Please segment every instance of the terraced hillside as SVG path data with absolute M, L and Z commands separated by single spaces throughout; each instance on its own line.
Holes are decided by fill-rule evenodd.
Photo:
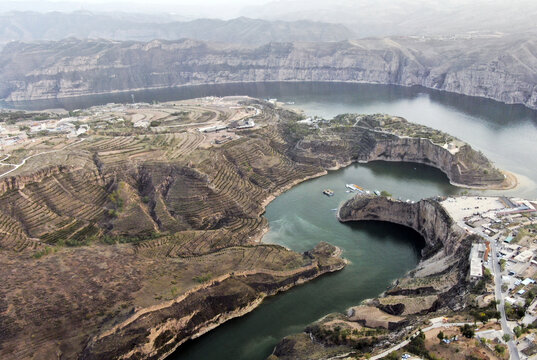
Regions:
M 49 359 L 54 357 L 89 359 L 140 358 L 163 358 L 186 340 L 200 335 L 227 320 L 252 310 L 266 297 L 328 272 L 341 269 L 344 265 L 337 248 L 324 243 L 301 255 L 281 247 L 258 242 L 268 226 L 263 214 L 264 208 L 275 196 L 303 180 L 326 173 L 326 168 L 347 164 L 369 151 L 373 154 L 385 131 L 337 118 L 332 123 L 308 124 L 297 122 L 302 116 L 269 103 L 247 98 L 216 98 L 156 105 L 107 106 L 85 110 L 50 126 L 57 126 L 46 134 L 29 132 L 32 141 L 6 149 L 13 157 L 14 171 L 0 178 L 0 271 L 4 284 L 0 290 L 0 358 L 5 359 Z M 481 176 L 482 182 L 491 185 L 501 184 L 503 179 Z M 486 160 L 475 166 L 493 173 L 496 169 Z M 393 134 L 383 139 L 384 143 L 399 141 L 399 136 Z M 393 117 L 377 115 L 370 119 L 385 122 Z M 452 165 L 458 165 L 459 158 L 451 157 Z M 432 158 L 431 165 L 442 167 Z

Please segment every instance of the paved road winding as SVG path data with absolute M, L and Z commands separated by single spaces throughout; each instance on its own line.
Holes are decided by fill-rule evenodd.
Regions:
M 37 156 L 56 152 L 63 150 L 70 146 L 77 144 L 78 144 L 86 139 L 80 139 L 79 141 L 69 144 L 60 149 L 34 154 L 25 158 L 18 164 L 4 163 L 4 161 L 8 159 L 11 155 L 7 154 L 5 158 L 0 161 L 0 165 L 9 166 L 14 166 L 14 168 L 4 173 L 0 174 L 0 178 L 1 178 L 16 170 L 25 164 L 27 160 Z

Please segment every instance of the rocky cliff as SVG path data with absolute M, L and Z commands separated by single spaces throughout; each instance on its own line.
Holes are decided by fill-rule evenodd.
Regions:
M 407 37 L 368 39 L 330 43 L 272 43 L 255 48 L 233 45 L 216 44 L 190 40 L 138 42 L 125 42 L 98 40 L 65 40 L 56 42 L 26 43 L 15 42 L 7 45 L 0 55 L 0 97 L 9 101 L 57 98 L 129 90 L 197 84 L 237 82 L 290 81 L 330 81 L 361 82 L 410 86 L 416 85 L 468 95 L 490 98 L 501 102 L 522 104 L 533 109 L 537 108 L 537 41 L 531 36 L 500 36 L 480 39 L 419 39 Z
M 465 232 L 457 225 L 453 221 L 444 208 L 437 201 L 430 199 L 421 200 L 415 203 L 409 203 L 390 199 L 386 197 L 366 196 L 359 195 L 348 201 L 339 209 L 338 218 L 341 222 L 370 220 L 391 222 L 409 227 L 421 234 L 427 244 L 422 253 L 429 254 L 441 248 L 446 255 L 453 255 L 457 250 L 461 244 L 461 240 L 466 236 Z
M 300 140 L 293 142 L 293 134 L 301 129 L 289 129 L 288 143 L 295 144 L 291 152 L 293 158 L 299 161 L 329 168 L 336 168 L 354 161 L 365 162 L 380 160 L 385 161 L 412 162 L 427 164 L 443 171 L 454 185 L 478 188 L 509 188 L 516 184 L 511 177 L 507 177 L 499 170 L 481 153 L 476 151 L 469 145 L 449 135 L 427 127 L 411 123 L 402 118 L 379 114 L 371 115 L 362 115 L 347 114 L 338 116 L 330 122 L 330 126 L 321 126 L 317 132 L 311 132 Z

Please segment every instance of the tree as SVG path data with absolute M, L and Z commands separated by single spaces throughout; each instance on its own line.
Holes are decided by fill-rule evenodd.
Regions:
M 441 343 L 444 338 L 444 334 L 441 330 L 437 335 L 437 337 L 440 341 Z
M 498 344 L 496 344 L 494 350 L 495 348 L 495 350 L 498 354 L 503 355 L 505 352 L 505 346 Z
M 386 197 L 391 197 L 392 195 L 392 194 L 385 190 L 382 190 L 381 192 L 381 196 Z
M 511 340 L 511 336 L 508 334 L 504 334 L 502 337 L 505 342 L 509 342 Z
M 460 327 L 461 334 L 467 338 L 473 338 L 475 334 L 473 327 L 468 324 L 463 325 L 465 326 Z

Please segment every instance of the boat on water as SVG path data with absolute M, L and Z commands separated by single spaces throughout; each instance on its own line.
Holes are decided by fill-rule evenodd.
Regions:
M 323 189 L 323 194 L 327 195 L 328 196 L 333 196 L 334 194 L 334 192 L 330 189 L 325 189 L 324 191 Z
M 363 193 L 364 191 L 365 190 L 361 187 L 355 184 L 346 184 L 345 186 L 352 191 L 356 191 L 360 193 Z
M 380 196 L 381 195 L 380 191 L 376 190 L 374 192 L 375 195 Z

